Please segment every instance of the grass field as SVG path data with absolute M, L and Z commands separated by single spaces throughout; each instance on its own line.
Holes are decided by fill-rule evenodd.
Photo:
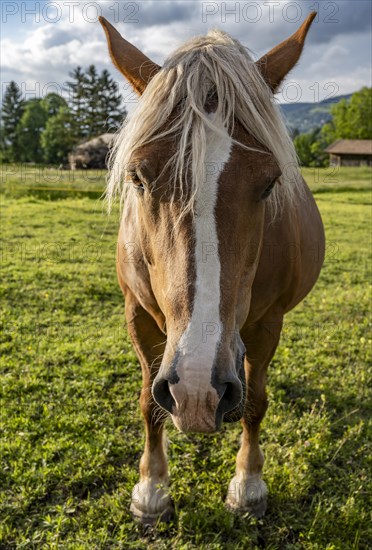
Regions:
M 2 277 L 1 456 L 0 549 L 72 549 L 277 549 L 342 550 L 371 548 L 371 464 L 370 323 L 371 173 L 368 169 L 306 170 L 305 175 L 314 192 L 326 226 L 327 255 L 319 283 L 305 301 L 287 316 L 281 343 L 269 371 L 269 409 L 264 421 L 261 440 L 266 457 L 265 477 L 270 493 L 267 515 L 261 521 L 227 512 L 222 504 L 233 472 L 240 431 L 239 424 L 225 426 L 221 433 L 210 436 L 180 434 L 168 424 L 170 467 L 177 518 L 172 525 L 159 525 L 156 531 L 145 532 L 132 521 L 129 511 L 131 489 L 138 479 L 138 465 L 143 445 L 142 423 L 137 402 L 141 383 L 139 365 L 124 328 L 123 301 L 114 275 L 118 210 L 108 218 L 99 199 L 105 174 L 77 174 L 72 182 L 70 173 L 10 166 L 3 171 L 2 197 Z

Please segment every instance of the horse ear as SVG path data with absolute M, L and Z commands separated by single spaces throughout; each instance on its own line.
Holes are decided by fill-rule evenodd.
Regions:
M 130 83 L 136 92 L 141 95 L 152 78 L 161 68 L 153 62 L 134 46 L 123 38 L 120 34 L 104 17 L 100 16 L 99 20 L 105 32 L 109 50 L 110 56 L 115 66 L 126 78 Z
M 297 31 L 291 36 L 271 50 L 259 59 L 256 64 L 272 92 L 276 92 L 280 84 L 299 59 L 301 54 L 308 31 L 318 12 L 312 12 Z

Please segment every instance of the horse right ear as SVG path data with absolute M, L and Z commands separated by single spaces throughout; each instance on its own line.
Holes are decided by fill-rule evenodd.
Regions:
M 129 81 L 137 94 L 142 95 L 147 85 L 155 74 L 160 70 L 160 66 L 153 62 L 139 50 L 134 46 L 123 38 L 120 34 L 102 15 L 99 20 L 105 32 L 109 50 L 110 56 L 115 66 L 125 77 Z

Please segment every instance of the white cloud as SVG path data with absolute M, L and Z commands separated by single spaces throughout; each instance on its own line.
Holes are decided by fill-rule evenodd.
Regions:
M 3 29 L 4 37 L 1 42 L 3 75 L 1 80 L 6 83 L 13 79 L 27 89 L 34 89 L 39 83 L 42 91 L 50 81 L 62 85 L 68 78 L 69 71 L 78 65 L 85 67 L 94 62 L 99 69 L 108 68 L 124 87 L 122 77 L 111 65 L 103 32 L 95 16 L 101 12 L 93 7 L 87 10 L 87 0 L 83 0 L 74 11 L 73 23 L 69 19 L 71 14 L 63 1 L 64 8 L 61 19 L 55 23 L 51 23 L 42 18 L 38 24 L 33 17 L 26 18 L 21 25 L 15 25 L 19 20 L 9 18 Z M 262 17 L 255 23 L 246 22 L 239 11 L 240 20 L 233 15 L 222 17 L 220 3 L 208 3 L 218 7 L 218 12 L 203 22 L 202 2 L 189 2 L 153 1 L 138 3 L 138 13 L 122 11 L 124 4 L 100 0 L 95 4 L 110 21 L 121 20 L 116 25 L 125 38 L 131 41 L 155 61 L 159 63 L 180 44 L 193 35 L 206 33 L 209 28 L 217 26 L 229 32 L 260 56 L 291 33 L 299 26 L 283 19 L 283 8 L 288 2 L 281 3 L 272 22 L 269 18 L 269 9 L 262 4 Z M 314 83 L 318 82 L 321 89 L 329 82 L 336 82 L 340 93 L 352 92 L 364 85 L 370 85 L 370 32 L 346 32 L 348 16 L 350 20 L 350 30 L 357 26 L 357 13 L 351 17 L 350 5 L 339 2 L 338 25 L 326 24 L 326 13 L 320 12 L 319 22 L 313 25 L 301 60 L 289 77 L 301 86 L 301 101 L 314 101 Z M 303 15 L 307 14 L 309 2 L 301 3 Z M 125 86 L 125 97 L 133 99 Z M 115 13 L 116 4 L 121 11 Z M 249 17 L 255 16 L 252 10 Z M 21 18 L 21 12 L 16 17 Z

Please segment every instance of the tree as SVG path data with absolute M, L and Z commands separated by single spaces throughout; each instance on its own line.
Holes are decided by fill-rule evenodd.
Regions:
M 339 139 L 372 139 L 372 88 L 365 87 L 353 94 L 349 102 L 343 99 L 331 108 L 332 119 L 329 123 L 325 124 L 322 131 L 322 135 L 325 141 L 329 144 Z
M 97 121 L 103 132 L 108 132 L 117 131 L 126 116 L 126 109 L 121 106 L 122 102 L 122 97 L 119 91 L 118 85 L 112 78 L 107 70 L 103 70 L 99 79 L 98 100 L 98 106 L 99 120 Z
M 46 112 L 48 118 L 55 116 L 59 111 L 61 107 L 66 107 L 67 103 L 65 99 L 61 96 L 55 93 L 48 93 L 42 101 L 41 105 Z
M 363 87 L 360 91 L 353 94 L 351 98 L 348 110 L 348 123 L 349 127 L 350 139 L 372 139 L 372 88 Z
M 294 142 L 295 148 L 301 164 L 301 166 L 309 166 L 312 159 L 311 152 L 312 137 L 310 133 L 302 134 L 295 137 Z
M 29 162 L 42 162 L 43 158 L 43 153 L 40 141 L 40 137 L 45 127 L 48 116 L 42 105 L 42 99 L 31 99 L 25 103 L 25 109 L 16 130 L 17 134 L 17 141 L 19 148 L 19 160 Z
M 324 125 L 322 129 L 317 129 L 306 134 L 297 135 L 294 139 L 294 144 L 302 166 L 325 166 L 327 163 L 327 156 L 324 152 L 325 148 L 330 144 L 339 139 L 372 139 L 372 88 L 365 87 L 353 94 L 349 101 L 343 99 L 333 106 L 331 110 L 332 120 L 328 123 Z
M 321 129 L 317 128 L 311 132 L 297 135 L 294 140 L 294 143 L 298 157 L 302 166 L 310 166 L 317 167 L 326 165 L 327 160 L 327 156 L 324 152 L 326 145 L 321 135 Z
M 68 106 L 63 104 L 59 109 L 56 115 L 49 118 L 46 123 L 45 129 L 41 135 L 41 145 L 43 152 L 44 160 L 48 163 L 56 164 L 63 163 L 67 161 L 68 154 L 72 149 L 75 144 L 74 131 L 73 116 Z
M 16 160 L 30 162 L 40 162 L 44 159 L 48 162 L 64 162 L 69 151 L 78 143 L 111 131 L 116 131 L 126 115 L 126 111 L 122 104 L 122 99 L 117 85 L 106 69 L 99 74 L 94 64 L 85 71 L 79 66 L 70 73 L 71 81 L 66 84 L 70 95 L 67 100 L 55 93 L 48 94 L 44 99 L 40 98 L 24 101 L 17 85 L 13 80 L 8 86 L 4 96 L 0 124 L 0 133 L 1 159 L 7 161 Z
M 74 134 L 77 141 L 87 140 L 110 131 L 116 131 L 126 115 L 126 111 L 122 104 L 122 97 L 119 91 L 117 83 L 112 78 L 107 70 L 103 70 L 99 76 L 95 65 L 90 65 L 85 73 L 80 66 L 70 73 L 72 80 L 66 84 L 69 91 L 71 108 L 74 115 Z
M 8 160 L 7 155 L 7 145 L 6 138 L 3 125 L 1 119 L 0 122 L 0 162 L 5 162 Z
M 87 99 L 86 82 L 86 77 L 81 67 L 79 66 L 69 73 L 72 80 L 67 83 L 67 90 L 69 94 L 69 104 L 74 118 L 73 131 L 76 142 L 80 141 L 87 135 L 86 120 L 86 113 L 85 115 Z
M 100 84 L 97 70 L 95 65 L 90 65 L 85 73 L 86 111 L 85 115 L 86 119 L 87 136 L 88 140 L 99 135 L 102 131 L 101 130 L 99 107 Z
M 3 99 L 1 116 L 2 122 L 2 142 L 3 156 L 4 160 L 11 161 L 17 160 L 18 147 L 17 146 L 17 127 L 21 119 L 24 109 L 24 103 L 21 92 L 16 82 L 12 81 L 7 87 Z

